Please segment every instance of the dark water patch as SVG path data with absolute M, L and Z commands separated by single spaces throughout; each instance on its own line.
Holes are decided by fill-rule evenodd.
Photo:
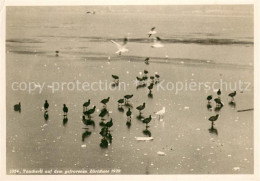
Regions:
M 6 48 L 15 49 L 16 50 L 27 49 L 27 50 L 31 49 L 35 49 L 36 47 L 40 47 L 35 45 L 33 46 L 27 44 L 26 46 L 26 44 L 20 45 L 18 46 L 11 43 L 6 43 Z
M 72 39 L 79 39 L 82 37 L 80 36 L 68 36 L 60 35 L 56 36 L 50 35 L 41 35 L 37 37 L 42 38 L 57 38 Z
M 251 41 L 240 38 L 241 39 L 236 39 L 216 38 L 196 38 L 197 35 L 202 35 L 212 37 L 217 35 L 210 33 L 204 34 L 206 33 L 196 33 L 192 35 L 183 35 L 174 37 L 166 38 L 161 37 L 161 41 L 164 43 L 171 44 L 179 43 L 186 44 L 191 44 L 212 45 L 253 45 L 254 43 L 252 38 L 252 41 Z M 90 37 L 86 36 L 55 36 L 60 38 L 77 39 L 81 39 L 86 40 L 92 42 L 109 42 L 113 40 L 120 43 L 124 41 L 124 38 L 120 38 L 112 37 L 111 38 L 105 37 L 100 37 L 94 36 Z M 129 38 L 128 42 L 141 43 L 149 43 L 153 42 L 153 38 Z M 52 36 L 40 36 L 43 37 L 54 37 Z M 185 37 L 189 37 L 190 38 L 185 38 Z
M 188 44 L 192 44 L 211 45 L 253 45 L 254 43 L 255 42 L 246 40 L 230 39 L 226 39 L 208 38 L 161 38 L 162 43 L 173 44 L 177 43 Z M 79 38 L 87 39 L 91 42 L 108 42 L 112 40 L 113 40 L 120 43 L 121 42 L 123 42 L 123 38 L 111 38 L 111 39 L 99 37 L 81 37 Z M 129 42 L 140 43 L 149 43 L 153 42 L 153 39 L 143 38 L 132 38 L 128 40 Z
M 254 43 L 250 41 L 237 40 L 233 39 L 224 39 L 206 38 L 192 38 L 190 39 L 167 39 L 163 40 L 164 42 L 169 43 L 176 43 L 193 44 L 211 45 L 253 45 Z
M 173 58 L 167 58 L 167 59 L 164 57 L 150 57 L 150 60 L 148 60 L 152 63 L 169 63 L 173 62 L 186 63 L 206 63 L 210 64 L 215 63 L 214 61 L 210 60 L 197 59 Z M 143 64 L 146 57 L 132 56 L 117 56 L 115 57 L 111 57 L 111 61 L 118 60 L 128 61 L 135 62 L 143 62 Z M 84 57 L 88 60 L 98 60 L 107 61 L 107 57 L 102 56 L 96 57 L 90 56 L 92 57 Z
M 247 69 L 252 69 L 255 67 L 248 65 L 243 65 L 227 63 L 218 63 L 212 60 L 195 59 L 183 58 L 170 58 L 166 59 L 165 57 L 150 57 L 150 64 L 172 64 L 182 66 L 194 66 L 199 65 L 197 66 L 205 65 L 203 66 L 223 67 Z M 123 61 L 127 62 L 127 61 L 143 63 L 146 57 L 130 56 L 117 56 L 115 57 L 111 57 L 110 61 L 112 62 L 117 61 Z M 106 56 L 97 56 L 99 57 L 93 56 L 87 56 L 89 57 L 84 57 L 85 60 L 90 61 L 102 61 L 107 62 L 108 60 Z
M 104 53 L 91 52 L 77 51 L 64 52 L 60 51 L 60 53 L 66 55 L 70 55 L 74 56 L 81 57 L 85 58 L 86 55 L 86 59 L 88 57 L 92 57 L 94 59 L 99 57 L 100 56 L 104 57 L 103 60 L 104 60 L 105 57 L 106 60 L 109 58 L 104 56 L 106 56 L 106 54 Z
M 196 33 L 192 33 L 192 35 L 198 35 L 211 36 L 217 36 L 217 34 L 211 33 L 202 33 L 198 32 Z
M 90 48 L 88 47 L 65 47 L 62 49 L 67 50 L 82 50 Z
M 41 55 L 46 54 L 46 52 L 32 51 L 21 50 L 17 50 L 15 51 L 11 50 L 10 52 L 9 50 L 9 53 L 24 54 L 30 55 L 34 55 L 41 54 Z
M 90 47 L 76 47 L 79 49 L 88 49 Z
M 44 43 L 44 42 L 39 40 L 33 39 L 7 39 L 6 42 L 19 43 Z
M 56 26 L 43 26 L 43 28 L 50 28 L 51 29 L 60 28 L 62 27 Z

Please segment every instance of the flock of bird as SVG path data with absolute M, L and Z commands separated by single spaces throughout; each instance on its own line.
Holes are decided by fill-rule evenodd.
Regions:
M 101 122 L 99 124 L 102 128 L 100 134 L 102 137 L 100 145 L 103 149 L 104 148 L 108 147 L 109 143 L 112 143 L 112 138 L 113 138 L 111 134 L 110 129 L 113 125 L 113 118 L 107 119 L 105 117 L 109 118 L 109 112 L 106 105 L 110 102 L 110 97 L 106 98 L 101 100 L 100 103 L 104 105 L 98 116 L 101 118 Z M 122 98 L 117 101 L 118 105 L 118 111 L 124 112 L 123 106 L 128 107 L 126 114 L 127 119 L 126 124 L 129 129 L 131 125 L 132 113 L 131 107 L 133 107 L 129 100 L 135 95 L 129 93 Z M 96 111 L 96 106 L 90 107 L 91 100 L 89 98 L 88 101 L 83 104 L 83 111 L 82 122 L 87 126 L 91 125 L 95 127 L 95 121 L 92 121 L 93 115 Z M 149 126 L 148 124 L 152 121 L 152 116 L 150 115 L 147 117 L 143 117 L 142 112 L 146 106 L 146 102 L 142 102 L 144 103 L 136 107 L 136 109 L 139 113 L 137 119 L 141 120 L 145 125 L 145 130 L 142 131 L 146 135 L 151 136 L 151 132 L 148 130 Z M 224 105 L 221 100 L 221 92 L 220 88 L 217 92 L 218 97 L 214 99 L 216 106 L 215 111 L 219 111 Z M 220 117 L 219 113 L 214 116 L 212 116 L 207 120 L 211 121 L 211 128 L 208 130 L 212 133 L 218 134 L 216 129 L 214 127 L 214 122 Z M 65 125 L 68 120 L 67 116 L 69 108 L 65 105 L 67 104 L 63 104 L 63 117 L 64 115 L 63 124 Z M 43 107 L 45 111 L 44 116 L 45 120 L 47 121 L 49 117 L 48 112 L 49 104 L 46 99 Z M 211 102 L 214 96 L 210 95 L 206 97 L 208 102 L 207 108 L 211 110 L 212 109 Z M 166 113 L 165 106 L 159 111 L 154 114 L 158 115 L 159 119 Z M 234 98 L 236 95 L 236 90 L 228 95 L 231 99 L 230 103 L 234 103 Z M 21 112 L 21 104 L 20 102 L 14 106 L 14 110 Z M 83 140 L 92 133 L 88 131 L 88 127 L 86 131 L 82 136 L 82 141 Z M 114 75 L 112 77 L 118 81 L 119 77 Z
M 214 99 L 214 100 L 216 104 L 215 111 L 218 112 L 224 105 L 222 101 L 221 100 L 221 91 L 219 88 L 217 92 L 218 97 Z M 218 134 L 217 131 L 214 127 L 214 122 L 218 119 L 220 115 L 218 114 L 214 115 L 216 116 L 212 116 L 207 120 L 211 121 L 211 128 L 208 130 L 212 133 Z M 236 95 L 236 91 L 233 92 L 227 95 L 230 97 L 231 97 L 231 101 L 228 103 L 231 105 L 235 105 L 234 98 Z M 211 101 L 213 98 L 213 97 L 214 96 L 210 95 L 206 97 L 208 102 L 207 107 L 209 110 L 212 110 Z
M 100 101 L 103 106 L 98 116 L 100 117 L 101 121 L 99 124 L 102 128 L 100 134 L 102 137 L 101 141 L 100 146 L 104 148 L 108 146 L 112 141 L 112 137 L 110 129 L 113 125 L 113 118 L 109 118 L 109 110 L 107 109 L 107 105 L 110 100 L 110 96 Z M 149 91 L 148 97 L 152 97 L 152 90 L 154 86 L 159 82 L 160 75 L 156 73 L 148 78 L 148 70 L 144 70 L 142 77 L 136 76 L 137 89 L 148 86 L 147 87 Z M 134 95 L 133 94 L 125 95 L 125 96 L 117 101 L 118 105 L 118 109 L 120 112 L 124 112 L 123 106 L 126 106 L 128 108 L 126 112 L 127 121 L 126 124 L 129 128 L 131 126 L 131 122 L 133 109 L 132 103 L 131 105 L 130 100 Z M 93 115 L 96 111 L 97 106 L 90 107 L 91 100 L 89 98 L 88 101 L 83 104 L 83 109 L 82 122 L 87 126 L 91 125 L 95 127 L 95 121 L 93 121 Z M 146 108 L 146 104 L 144 101 L 142 104 L 136 107 L 136 109 L 139 113 L 137 117 L 140 120 L 144 123 L 146 129 L 142 132 L 146 135 L 151 136 L 151 134 L 148 128 L 152 118 L 151 113 L 148 117 L 144 117 L 142 111 Z M 130 51 L 125 47 L 128 41 L 128 37 L 125 37 L 122 44 L 120 44 L 112 40 L 110 41 L 117 46 L 116 54 L 121 55 L 121 54 Z M 221 100 L 220 96 L 221 94 L 220 88 L 217 92 L 218 97 L 214 99 L 216 103 L 215 111 L 219 111 L 224 105 Z M 154 37 L 154 44 L 150 46 L 153 48 L 160 48 L 164 47 L 159 37 Z M 49 119 L 48 111 L 49 105 L 48 101 L 45 99 L 44 108 L 44 117 L 46 121 Z M 64 115 L 63 124 L 65 125 L 68 121 L 67 115 L 69 110 L 65 103 L 63 106 L 63 111 Z M 214 115 L 216 116 L 211 116 L 208 120 L 212 122 L 210 131 L 214 131 L 214 122 L 219 118 L 219 114 Z M 165 106 L 159 111 L 154 114 L 158 115 L 159 119 L 166 113 Z M 119 82 L 119 76 L 115 75 L 111 75 L 114 81 L 114 86 L 118 86 Z M 208 101 L 207 108 L 212 110 L 211 101 L 213 98 L 211 94 L 207 98 Z M 148 34 L 148 38 L 149 38 L 156 34 L 155 27 L 152 27 Z M 82 136 L 82 141 L 83 140 L 92 133 L 87 130 L 89 129 L 85 127 L 86 131 Z M 21 112 L 21 103 L 14 105 L 14 110 Z M 229 95 L 232 99 L 231 101 L 232 103 L 237 92 L 235 91 Z M 149 57 L 144 60 L 145 64 L 149 65 Z M 55 51 L 57 57 L 59 55 L 59 51 Z M 86 12 L 89 14 L 95 14 L 95 12 Z
M 107 97 L 99 102 L 103 105 L 98 116 L 100 117 L 101 121 L 99 124 L 102 127 L 100 133 L 102 137 L 100 145 L 102 148 L 106 148 L 111 143 L 113 138 L 111 134 L 110 129 L 113 125 L 113 118 L 110 117 L 109 112 L 107 105 L 110 101 L 110 97 Z M 95 122 L 93 119 L 95 111 L 98 113 L 97 106 L 93 105 L 92 108 L 90 105 L 92 100 L 88 99 L 88 101 L 83 104 L 83 109 L 82 122 L 87 126 L 85 131 L 82 136 L 82 141 L 84 141 L 86 137 L 92 133 L 88 130 L 88 126 L 95 126 Z M 156 72 L 154 76 L 148 76 L 149 71 L 145 70 L 142 77 L 136 77 L 137 85 L 137 89 L 141 87 L 145 87 L 149 83 L 148 87 L 149 91 L 148 96 L 149 98 L 152 94 L 152 90 L 154 85 L 160 82 L 160 75 Z M 130 128 L 132 123 L 131 123 L 133 112 L 133 106 L 130 101 L 134 95 L 132 94 L 127 94 L 117 101 L 118 105 L 118 111 L 124 112 L 123 106 L 127 107 L 126 116 L 127 119 L 126 122 L 127 127 Z M 145 124 L 145 130 L 142 131 L 146 135 L 151 136 L 151 132 L 148 130 L 150 121 L 151 123 L 152 115 L 145 117 L 143 116 L 143 112 L 146 106 L 144 101 L 142 104 L 136 107 L 136 109 L 139 113 L 137 119 L 141 121 Z M 64 103 L 62 109 L 64 114 L 63 125 L 66 125 L 68 121 L 68 117 L 67 116 L 69 109 Z M 46 121 L 49 119 L 48 108 L 49 110 L 49 104 L 46 99 L 43 106 L 44 112 L 44 117 Z M 159 120 L 165 113 L 165 107 L 163 107 L 161 111 L 155 112 L 155 115 L 159 115 Z M 119 76 L 116 75 L 112 75 L 115 86 L 119 85 Z M 21 103 L 14 105 L 14 110 L 21 112 Z
M 102 128 L 101 129 L 100 134 L 102 137 L 100 145 L 103 149 L 104 148 L 108 147 L 109 143 L 112 143 L 112 138 L 113 138 L 111 134 L 110 129 L 113 125 L 113 119 L 109 117 L 109 112 L 107 108 L 107 104 L 108 104 L 110 100 L 110 96 L 106 98 L 101 100 L 100 102 L 103 106 L 98 116 L 100 117 L 101 121 L 99 124 Z M 87 126 L 91 125 L 95 127 L 95 121 L 91 120 L 93 119 L 93 114 L 98 111 L 96 110 L 97 106 L 90 107 L 91 102 L 90 98 L 88 101 L 83 104 L 83 111 L 82 122 Z M 131 125 L 132 112 L 131 107 L 132 109 L 132 103 L 131 105 L 130 100 L 134 95 L 132 94 L 128 94 L 130 95 L 125 95 L 123 98 L 118 100 L 118 110 L 120 111 L 124 111 L 123 106 L 129 107 L 126 113 L 127 119 L 127 120 L 126 124 L 129 129 Z M 148 131 L 149 125 L 147 125 L 151 122 L 152 118 L 151 114 L 146 118 L 142 116 L 142 112 L 145 108 L 146 103 L 144 102 L 143 104 L 136 107 L 136 110 L 139 111 L 139 115 L 136 117 L 139 119 L 145 124 L 145 128 L 147 128 L 142 132 L 145 134 L 151 136 L 151 134 L 149 130 Z M 68 120 L 67 116 L 69 108 L 65 105 L 67 104 L 63 104 L 63 115 L 64 117 L 63 122 L 64 126 L 66 124 Z M 43 107 L 45 111 L 44 113 L 44 117 L 47 122 L 48 118 L 48 112 L 49 104 L 47 100 L 46 99 Z M 88 131 L 88 126 L 85 131 L 82 136 L 82 137 L 83 142 L 85 138 L 91 134 L 92 133 Z M 163 109 L 154 114 L 159 115 L 159 119 L 165 112 L 165 107 L 163 107 Z M 21 105 L 20 103 L 14 106 L 15 111 L 21 111 Z

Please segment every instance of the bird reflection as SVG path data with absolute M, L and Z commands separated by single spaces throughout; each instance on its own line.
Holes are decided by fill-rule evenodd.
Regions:
M 216 103 L 216 107 L 223 107 L 224 105 L 221 100 L 220 98 L 215 98 L 214 100 Z
M 148 96 L 148 98 L 153 98 L 153 94 L 151 93 L 149 93 Z
M 99 124 L 101 127 L 105 127 L 106 126 L 106 122 L 105 124 L 103 119 Z
M 148 129 L 144 129 L 146 130 L 143 130 L 143 134 L 148 136 L 151 137 L 151 133 Z
M 45 111 L 44 114 L 44 118 L 46 122 L 49 118 L 48 111 Z
M 125 104 L 125 107 L 128 107 L 133 108 L 133 105 L 132 104 L 128 102 L 128 103 Z
M 220 108 L 219 106 L 215 107 L 215 110 L 214 108 L 215 112 L 219 112 L 222 108 L 224 106 L 220 106 Z
M 210 103 L 207 104 L 207 108 L 210 112 L 212 109 L 212 107 Z
M 107 138 L 109 141 L 109 143 L 112 143 L 112 135 L 109 133 L 107 137 Z
M 87 137 L 91 135 L 91 132 L 87 130 L 82 134 L 82 142 L 84 142 Z
M 102 120 L 106 120 L 103 118 L 107 115 L 109 115 L 109 113 L 107 109 L 105 108 L 103 108 L 100 113 L 99 116 L 101 119 Z
M 232 101 L 230 101 L 229 104 L 230 107 L 235 109 L 236 107 L 236 103 Z
M 118 107 L 118 111 L 120 112 L 124 112 L 124 111 L 123 107 Z
M 135 117 L 139 120 L 141 120 L 145 117 L 141 115 L 139 115 Z
M 66 125 L 68 121 L 68 119 L 66 115 L 64 115 L 63 122 L 63 126 L 67 126 Z
M 111 126 L 107 124 L 107 126 L 103 127 L 100 132 L 99 134 L 103 137 L 101 140 L 100 147 L 105 148 L 109 147 L 108 146 L 108 142 L 111 143 L 112 143 L 112 139 L 113 139 L 111 134 L 109 130 L 109 126 Z
M 109 147 L 108 146 L 108 141 L 104 138 L 102 138 L 100 145 L 100 147 L 105 148 Z
M 209 133 L 213 134 L 218 135 L 218 131 L 215 127 L 214 129 L 214 124 L 212 120 L 212 124 L 210 129 L 208 129 Z
M 131 118 L 130 120 L 126 122 L 127 127 L 130 128 L 131 126 Z
M 138 89 L 146 87 L 146 84 L 140 84 L 136 86 L 136 89 Z
M 148 175 L 150 174 L 149 169 L 149 165 L 147 163 L 145 170 L 145 174 Z
M 90 119 L 86 119 L 84 115 L 82 119 L 83 123 L 87 126 L 90 125 L 94 125 L 92 126 L 95 127 L 95 122 L 94 121 Z
M 106 137 L 106 136 L 108 133 L 108 128 L 107 127 L 103 127 L 100 132 L 99 134 L 104 137 Z
M 116 87 L 120 84 L 118 82 L 114 82 L 113 84 L 112 82 L 112 87 Z

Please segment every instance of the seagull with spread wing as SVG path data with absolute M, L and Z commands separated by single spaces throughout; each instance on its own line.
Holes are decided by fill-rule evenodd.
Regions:
M 161 48 L 165 46 L 161 43 L 161 38 L 160 37 L 156 37 L 155 39 L 154 37 L 154 44 L 150 46 L 153 48 Z
M 150 38 L 152 34 L 153 35 L 157 33 L 155 30 L 156 27 L 152 27 L 150 31 L 149 30 L 148 35 Z
M 113 43 L 117 46 L 118 50 L 118 51 L 114 53 L 118 54 L 121 55 L 121 54 L 129 51 L 126 47 L 127 41 L 128 43 L 128 39 L 129 38 L 125 37 L 122 45 L 121 45 L 118 43 L 112 40 L 110 41 Z

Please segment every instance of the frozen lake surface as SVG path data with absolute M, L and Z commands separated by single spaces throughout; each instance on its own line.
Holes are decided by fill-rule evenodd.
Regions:
M 254 47 L 253 36 L 253 7 L 247 6 L 224 7 L 221 11 L 216 7 L 207 7 L 208 11 L 199 11 L 202 7 L 165 7 L 165 13 L 153 14 L 153 7 L 71 7 L 39 7 L 7 7 L 6 70 L 7 94 L 7 174 L 10 169 L 70 169 L 74 170 L 105 169 L 121 169 L 120 174 L 252 174 L 254 169 L 253 118 L 253 111 L 237 112 L 239 110 L 253 108 L 253 71 L 253 51 Z M 185 90 L 176 93 L 176 89 L 170 90 L 157 89 L 159 85 L 154 85 L 152 92 L 153 96 L 148 97 L 148 87 L 138 88 L 133 83 L 143 70 L 148 70 L 148 77 L 159 73 L 161 83 L 176 82 L 230 82 L 232 86 L 241 81 L 250 83 L 251 91 L 238 91 L 233 104 L 228 96 L 232 91 L 222 90 L 221 99 L 225 106 L 220 110 L 215 110 L 215 102 L 210 103 L 214 109 L 207 109 L 207 96 L 212 94 L 215 99 L 217 95 L 215 90 Z M 53 83 L 72 82 L 113 82 L 111 74 L 120 76 L 119 80 L 126 83 L 126 89 L 87 91 L 71 91 L 66 88 L 52 93 Z M 99 101 L 110 96 L 107 108 L 110 113 L 106 120 L 113 119 L 113 126 L 109 129 L 113 139 L 108 148 L 101 148 L 100 143 L 102 139 L 99 113 L 104 106 Z M 38 89 L 29 95 L 28 91 L 12 91 L 12 82 L 33 82 L 46 83 L 41 94 Z M 90 107 L 97 106 L 92 118 L 95 123 L 95 127 L 84 125 L 82 121 L 83 103 L 91 99 Z M 117 101 L 127 94 L 135 95 L 130 100 L 132 113 L 131 126 L 125 125 L 128 119 L 126 115 L 129 106 L 122 106 L 123 110 L 119 111 Z M 161 37 L 165 47 L 161 49 L 151 49 L 152 41 L 147 38 L 147 33 L 153 26 L 157 27 L 157 35 Z M 128 52 L 120 56 L 115 54 L 116 48 L 109 40 L 122 41 L 127 32 L 129 34 Z M 147 107 L 142 112 L 144 117 L 152 116 L 148 130 L 138 117 L 139 113 L 135 108 L 145 102 Z M 44 119 L 43 105 L 45 100 L 49 101 L 48 120 Z M 208 118 L 217 114 L 220 115 L 212 130 Z M 66 124 L 63 117 L 62 104 L 66 104 L 69 109 Z M 21 101 L 21 113 L 13 111 L 13 106 Z M 160 118 L 154 113 L 165 107 L 165 114 Z M 84 14 L 91 8 L 97 11 L 95 15 Z M 145 57 L 150 57 L 149 65 L 144 63 Z M 55 56 L 55 50 L 59 50 L 59 56 Z M 150 140 L 141 140 L 150 137 L 154 138 Z

